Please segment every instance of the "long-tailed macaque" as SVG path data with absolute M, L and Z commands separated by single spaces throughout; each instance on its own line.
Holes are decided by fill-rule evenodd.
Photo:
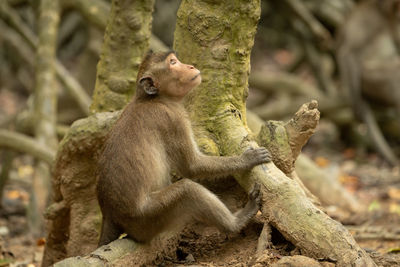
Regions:
M 181 63 L 173 52 L 148 54 L 143 61 L 138 72 L 136 96 L 126 108 L 110 132 L 99 160 L 99 175 L 97 187 L 97 194 L 103 217 L 101 233 L 99 245 L 103 245 L 117 238 L 122 232 L 138 242 L 148 242 L 161 232 L 179 227 L 191 220 L 197 220 L 217 227 L 222 231 L 233 232 L 241 229 L 259 209 L 260 201 L 260 189 L 256 184 L 249 195 L 249 200 L 244 208 L 232 214 L 217 196 L 201 185 L 188 179 L 183 179 L 171 184 L 170 172 L 175 171 L 185 177 L 194 177 L 221 176 L 250 169 L 255 166 L 270 161 L 270 153 L 264 148 L 249 149 L 241 155 L 228 157 L 207 156 L 200 153 L 194 141 L 190 122 L 181 102 L 185 95 L 192 89 L 201 83 L 200 71 L 193 66 Z

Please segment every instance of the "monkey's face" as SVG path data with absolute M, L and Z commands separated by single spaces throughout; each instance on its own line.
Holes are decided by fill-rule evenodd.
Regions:
M 201 83 L 200 71 L 191 65 L 181 63 L 173 52 L 169 52 L 167 53 L 162 53 L 148 54 L 143 61 L 139 69 L 138 77 L 137 92 L 139 95 L 143 93 L 152 96 L 163 96 L 180 101 L 188 92 Z
M 201 83 L 201 78 L 200 71 L 193 66 L 180 62 L 174 53 L 171 53 L 165 60 L 167 70 L 165 78 L 161 86 L 162 92 L 165 94 L 173 97 L 182 98 L 190 91 Z

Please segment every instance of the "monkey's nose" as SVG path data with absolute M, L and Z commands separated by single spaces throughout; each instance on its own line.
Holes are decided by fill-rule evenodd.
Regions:
M 188 65 L 189 69 L 195 69 L 194 66 L 190 65 Z

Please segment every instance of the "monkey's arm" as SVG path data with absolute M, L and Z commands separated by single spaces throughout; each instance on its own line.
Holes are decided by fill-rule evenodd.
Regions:
M 177 127 L 177 140 L 180 140 L 175 149 L 172 149 L 176 152 L 174 155 L 176 161 L 181 163 L 176 166 L 179 172 L 183 175 L 191 178 L 200 177 L 211 177 L 222 176 L 250 169 L 255 166 L 264 163 L 270 162 L 271 160 L 270 154 L 266 148 L 261 148 L 249 149 L 239 156 L 208 156 L 201 153 L 198 149 L 196 144 L 193 139 L 190 126 L 183 125 L 183 127 Z
M 213 176 L 214 177 L 227 175 L 250 169 L 255 166 L 260 164 L 265 163 L 270 161 L 270 156 L 268 150 L 264 148 L 258 148 L 247 151 L 243 154 L 239 156 L 231 156 L 227 157 L 221 156 L 209 156 L 201 154 L 200 152 L 195 154 L 191 157 L 185 159 L 186 165 L 180 170 L 182 174 L 188 177 L 193 178 L 197 178 Z

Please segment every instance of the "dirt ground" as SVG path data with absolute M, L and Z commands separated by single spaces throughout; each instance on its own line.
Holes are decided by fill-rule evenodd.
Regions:
M 312 147 L 306 150 L 307 154 L 312 152 L 314 161 L 328 170 L 333 166 L 340 169 L 340 174 L 338 178 L 345 188 L 356 196 L 367 209 L 359 214 L 350 214 L 335 207 L 325 207 L 327 212 L 333 217 L 342 221 L 354 236 L 357 241 L 373 258 L 379 266 L 400 266 L 400 177 L 398 168 L 390 168 L 374 154 L 366 154 L 359 157 L 356 152 L 346 149 L 340 152 L 323 152 L 317 151 Z M 174 255 L 165 255 L 157 265 L 162 266 L 269 266 L 286 256 L 301 255 L 301 251 L 297 249 L 280 235 L 275 229 L 272 234 L 272 247 L 260 255 L 256 254 L 257 240 L 263 226 L 256 216 L 252 222 L 239 234 L 226 235 L 211 227 L 198 225 L 185 229 L 181 239 Z M 43 237 L 33 237 L 29 232 L 26 208 L 29 202 L 29 182 L 33 173 L 32 162 L 28 156 L 16 158 L 11 176 L 11 180 L 7 185 L 2 201 L 3 207 L 0 211 L 0 266 L 40 266 L 45 241 Z M 237 189 L 234 180 L 227 180 L 225 189 L 221 188 L 210 188 L 228 202 L 230 208 L 235 209 L 245 201 L 245 196 L 233 198 L 227 194 L 223 194 L 223 190 L 233 192 Z M 331 262 L 320 262 L 318 266 L 335 266 Z M 282 266 L 313 266 L 315 265 L 301 265 L 279 265 Z

